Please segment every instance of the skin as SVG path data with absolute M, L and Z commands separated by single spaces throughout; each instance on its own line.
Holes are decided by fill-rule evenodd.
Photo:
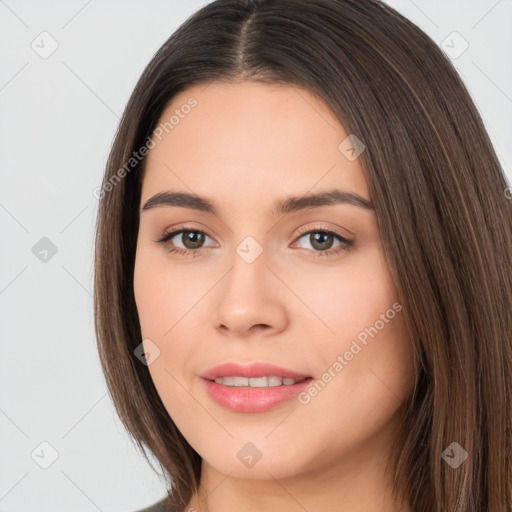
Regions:
M 225 408 L 210 399 L 198 374 L 229 360 L 245 364 L 261 360 L 320 378 L 366 327 L 372 326 L 398 299 L 383 252 L 375 211 L 348 204 L 334 204 L 273 217 L 270 212 L 275 200 L 338 188 L 371 200 L 360 157 L 351 162 L 337 147 L 349 135 L 326 104 L 309 91 L 292 86 L 246 82 L 231 84 L 214 82 L 191 87 L 173 98 L 160 119 L 166 121 L 193 96 L 199 104 L 149 151 L 142 188 L 141 209 L 134 279 L 134 290 L 143 337 L 157 346 L 161 354 L 147 367 L 165 407 L 185 438 L 204 460 L 199 494 L 195 493 L 186 510 L 231 511 L 350 511 L 379 512 L 401 510 L 393 501 L 390 489 L 392 475 L 385 467 L 393 447 L 393 437 L 404 410 L 400 408 L 413 386 L 412 352 L 402 313 L 398 312 L 363 347 L 307 405 L 294 399 L 263 413 L 239 413 Z M 175 206 L 165 206 L 142 211 L 142 207 L 153 194 L 169 190 L 189 192 L 208 197 L 218 208 L 218 215 Z M 313 255 L 323 251 L 311 241 L 309 232 L 319 228 L 333 230 L 356 243 L 355 248 L 333 253 L 343 245 L 335 236 L 326 244 L 332 255 Z M 207 232 L 202 246 L 195 250 L 180 233 L 164 246 L 155 240 L 181 224 Z M 264 250 L 256 260 L 248 264 L 235 250 L 249 234 Z M 252 468 L 242 464 L 236 453 L 249 441 L 257 447 L 262 457 Z M 191 257 L 167 252 L 171 244 L 197 252 Z

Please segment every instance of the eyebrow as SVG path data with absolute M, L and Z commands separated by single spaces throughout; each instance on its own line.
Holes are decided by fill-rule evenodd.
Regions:
M 302 210 L 337 204 L 348 204 L 369 210 L 374 210 L 373 203 L 357 194 L 337 189 L 333 189 L 325 192 L 294 197 L 288 197 L 274 202 L 271 212 L 272 215 L 279 215 L 286 214 Z M 218 211 L 213 202 L 207 198 L 193 194 L 182 192 L 165 191 L 156 194 L 147 200 L 142 208 L 141 213 L 157 207 L 162 207 L 175 206 L 192 209 L 216 215 L 218 215 Z

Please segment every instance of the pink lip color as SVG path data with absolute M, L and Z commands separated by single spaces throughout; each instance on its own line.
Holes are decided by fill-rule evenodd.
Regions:
M 237 388 L 220 384 L 213 381 L 202 379 L 206 386 L 207 391 L 210 397 L 220 405 L 237 412 L 263 412 L 271 409 L 291 399 L 301 393 L 313 380 L 309 378 L 304 381 L 295 384 L 261 388 L 239 387 Z
M 229 409 L 239 412 L 261 412 L 269 410 L 295 397 L 307 387 L 312 380 L 311 376 L 273 365 L 264 363 L 255 363 L 247 366 L 243 366 L 235 363 L 227 363 L 212 368 L 200 375 L 204 382 L 209 396 L 220 405 Z M 295 384 L 261 388 L 241 387 L 235 387 L 227 386 L 214 382 L 214 378 L 226 376 L 257 377 L 269 376 L 288 377 L 297 380 L 308 377 L 306 380 Z
M 311 376 L 306 374 L 302 374 L 291 370 L 274 365 L 265 363 L 255 363 L 245 366 L 235 363 L 230 362 L 213 367 L 199 376 L 205 379 L 213 380 L 217 377 L 233 376 L 252 377 L 274 376 L 294 378 L 296 380 Z

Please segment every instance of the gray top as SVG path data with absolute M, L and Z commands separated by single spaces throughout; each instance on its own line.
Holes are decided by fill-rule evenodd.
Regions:
M 139 510 L 135 512 L 171 512 L 169 508 L 168 507 L 169 501 L 167 495 L 165 498 L 158 502 L 146 508 Z

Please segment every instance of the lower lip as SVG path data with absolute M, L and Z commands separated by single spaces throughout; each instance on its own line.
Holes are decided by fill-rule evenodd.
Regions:
M 281 404 L 290 400 L 295 397 L 307 388 L 313 379 L 309 378 L 301 382 L 291 385 L 287 385 L 259 388 L 226 386 L 206 379 L 202 379 L 206 386 L 207 391 L 211 398 L 220 405 L 237 412 L 263 412 L 276 407 Z

